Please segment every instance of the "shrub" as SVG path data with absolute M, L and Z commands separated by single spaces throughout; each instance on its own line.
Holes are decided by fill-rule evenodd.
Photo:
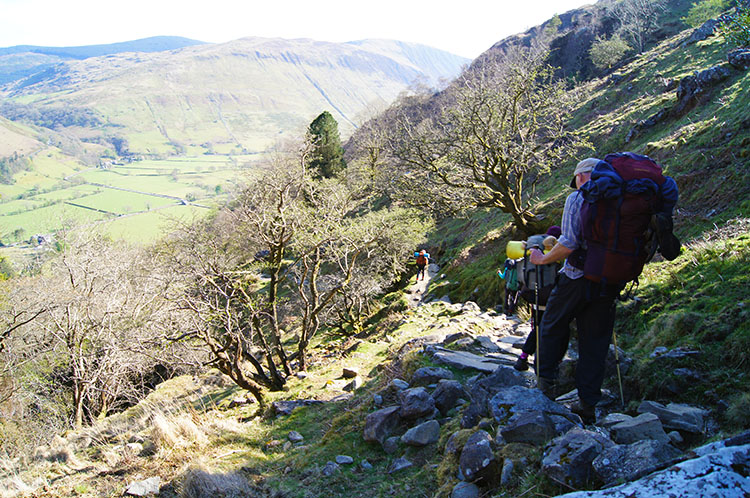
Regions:
M 750 393 L 743 393 L 738 395 L 731 400 L 729 408 L 726 415 L 729 422 L 739 428 L 746 428 L 750 426 Z
M 704 22 L 717 17 L 723 13 L 730 5 L 729 0 L 703 0 L 693 4 L 693 5 L 686 16 L 682 18 L 682 21 L 694 28 L 701 26 Z
M 622 59 L 625 53 L 631 49 L 627 42 L 616 33 L 609 39 L 597 37 L 589 51 L 589 56 L 596 67 L 601 70 L 609 69 Z
M 750 47 L 750 6 L 742 6 L 738 5 L 735 11 L 725 17 L 722 26 L 722 33 L 728 43 L 741 47 Z

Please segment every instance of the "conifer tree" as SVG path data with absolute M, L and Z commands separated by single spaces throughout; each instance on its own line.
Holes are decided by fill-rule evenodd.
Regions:
M 328 111 L 325 111 L 317 117 L 311 123 L 308 130 L 308 141 L 311 149 L 308 163 L 315 177 L 331 178 L 346 167 L 343 157 L 344 151 L 342 147 L 338 127 L 338 123 Z

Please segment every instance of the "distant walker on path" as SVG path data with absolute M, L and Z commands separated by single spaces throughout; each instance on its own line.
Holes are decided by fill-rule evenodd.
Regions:
M 425 269 L 429 262 L 430 255 L 424 249 L 420 251 L 415 253 L 417 268 L 417 280 L 420 280 L 420 274 L 421 276 L 421 280 L 424 280 L 425 273 Z

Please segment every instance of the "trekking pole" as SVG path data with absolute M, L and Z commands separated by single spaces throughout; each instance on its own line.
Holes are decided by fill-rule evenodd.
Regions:
M 540 360 L 539 356 L 540 352 L 540 335 L 539 312 L 539 290 L 540 284 L 539 265 L 535 265 L 535 295 L 534 318 L 534 331 L 536 335 L 536 345 L 535 368 L 537 385 L 539 385 L 540 379 Z
M 622 383 L 620 365 L 618 349 L 616 337 L 616 334 L 613 329 L 613 343 L 615 351 L 616 365 L 621 401 L 623 408 L 624 406 L 624 400 L 623 387 Z

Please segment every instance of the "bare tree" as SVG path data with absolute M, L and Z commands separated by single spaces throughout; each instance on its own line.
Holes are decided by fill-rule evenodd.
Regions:
M 430 99 L 431 107 L 423 105 L 421 114 L 411 108 L 402 113 L 398 126 L 391 138 L 391 152 L 400 163 L 402 175 L 401 186 L 412 191 L 412 200 L 422 198 L 425 205 L 452 210 L 473 206 L 496 207 L 511 215 L 516 226 L 528 234 L 539 229 L 540 221 L 531 210 L 532 193 L 538 179 L 566 159 L 585 142 L 566 126 L 574 104 L 573 95 L 566 90 L 564 82 L 555 80 L 552 68 L 545 63 L 547 52 L 540 49 L 515 47 L 497 59 L 463 74 L 445 94 L 436 99 Z
M 77 427 L 117 409 L 138 401 L 144 392 L 143 384 L 147 373 L 158 360 L 155 355 L 142 354 L 148 342 L 158 333 L 155 317 L 165 308 L 165 302 L 161 299 L 163 280 L 156 279 L 143 252 L 123 244 L 115 246 L 102 237 L 92 233 L 70 232 L 65 235 L 62 254 L 50 261 L 45 271 L 36 276 L 15 280 L 12 297 L 16 325 L 24 327 L 23 342 L 12 342 L 13 350 L 10 354 L 26 358 L 22 361 L 33 362 L 43 374 L 60 383 L 69 397 L 73 423 Z M 159 349 L 152 343 L 151 349 Z
M 649 34 L 659 27 L 659 16 L 666 8 L 666 0 L 621 0 L 612 8 L 612 14 L 619 22 L 620 26 L 619 31 L 632 41 L 635 48 L 639 54 L 643 52 Z
M 259 290 L 263 287 L 259 266 L 252 257 L 258 246 L 250 243 L 238 232 L 236 219 L 223 210 L 215 217 L 183 226 L 162 246 L 162 255 L 167 266 L 171 269 L 175 285 L 168 297 L 184 315 L 179 331 L 174 331 L 172 340 L 195 340 L 209 351 L 208 363 L 230 377 L 239 386 L 251 392 L 260 405 L 264 406 L 263 388 L 279 390 L 285 382 L 274 361 L 274 345 L 280 342 L 267 325 L 272 318 Z

